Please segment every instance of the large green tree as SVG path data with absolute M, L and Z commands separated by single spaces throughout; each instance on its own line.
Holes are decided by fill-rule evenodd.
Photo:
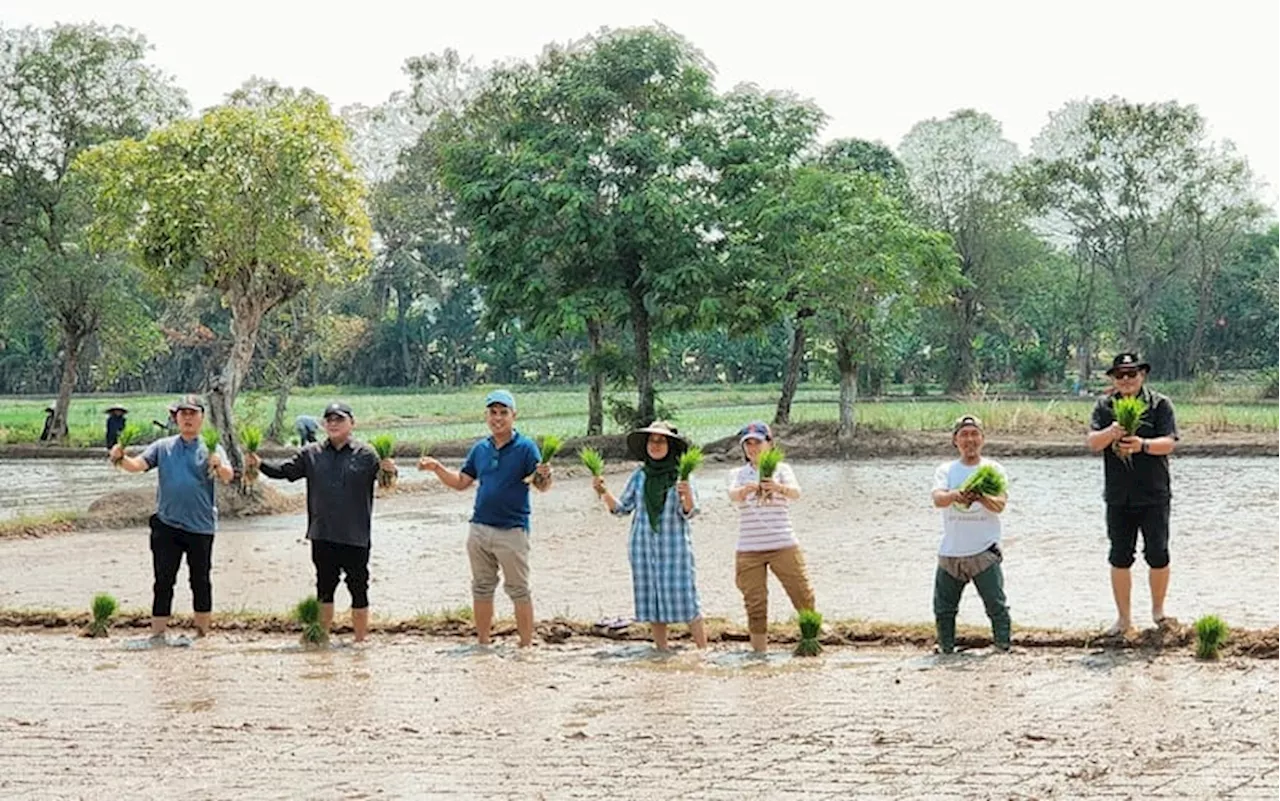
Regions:
M 85 246 L 84 229 L 89 220 L 85 194 L 69 171 L 73 161 L 83 150 L 110 140 L 136 137 L 184 112 L 186 101 L 170 80 L 146 61 L 149 48 L 143 36 L 127 29 L 89 24 L 17 29 L 0 28 L 0 243 L 11 278 L 29 294 L 49 319 L 58 339 L 62 365 L 52 428 L 55 438 L 65 437 L 68 404 L 80 374 L 86 348 L 97 336 L 108 375 L 149 356 L 163 344 L 155 325 L 139 307 L 137 274 L 114 253 L 95 253 Z
M 125 247 L 158 284 L 173 289 L 200 283 L 216 290 L 231 313 L 230 339 L 222 371 L 210 381 L 210 413 L 238 467 L 240 458 L 231 407 L 249 368 L 264 315 L 312 285 L 358 276 L 368 265 L 370 227 L 364 204 L 364 187 L 348 155 L 346 129 L 321 96 L 255 85 L 233 95 L 230 103 L 153 132 L 142 141 L 123 141 L 95 147 L 80 156 L 76 168 L 93 184 L 96 215 L 93 231 L 96 242 Z

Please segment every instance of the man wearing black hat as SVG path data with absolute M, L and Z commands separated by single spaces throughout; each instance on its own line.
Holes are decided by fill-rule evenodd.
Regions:
M 351 437 L 355 424 L 352 408 L 343 402 L 333 402 L 324 409 L 323 424 L 328 437 L 325 442 L 308 444 L 289 460 L 275 464 L 261 461 L 255 453 L 246 454 L 246 463 L 259 467 L 264 476 L 292 481 L 307 478 L 308 531 L 316 577 L 317 597 L 321 604 L 321 623 L 327 633 L 333 625 L 335 591 L 343 573 L 352 599 L 352 623 L 355 642 L 363 642 L 367 635 L 369 622 L 368 567 L 371 545 L 371 521 L 375 481 L 380 466 L 393 473 L 396 469 L 392 459 L 381 460 L 372 447 Z
M 1174 450 L 1178 437 L 1174 409 L 1170 399 L 1144 385 L 1151 368 L 1133 352 L 1118 353 L 1107 373 L 1113 381 L 1113 389 L 1096 403 L 1087 440 L 1090 451 L 1103 453 L 1107 531 L 1110 544 L 1111 583 L 1118 617 L 1106 636 L 1123 636 L 1133 627 L 1130 606 L 1131 582 L 1130 568 L 1134 564 L 1138 531 L 1142 532 L 1144 558 L 1149 567 L 1153 622 L 1160 626 L 1172 621 L 1163 611 L 1170 576 L 1169 527 L 1171 493 L 1168 456 Z M 1113 405 L 1118 398 L 1140 398 L 1147 406 L 1136 432 L 1130 436 L 1116 420 Z
M 107 413 L 105 436 L 106 445 L 109 449 L 115 445 L 127 423 L 127 408 L 116 405 L 106 408 Z
M 195 625 L 200 636 L 207 634 L 210 626 L 212 601 L 211 570 L 212 549 L 217 520 L 212 471 L 224 485 L 232 480 L 234 471 L 220 445 L 211 454 L 201 440 L 205 406 L 197 395 L 186 395 L 174 404 L 179 434 L 154 441 L 137 457 L 126 456 L 118 442 L 110 450 L 112 460 L 127 472 L 137 473 L 158 469 L 157 510 L 150 520 L 154 578 L 152 616 L 152 639 L 158 644 L 165 644 L 177 575 L 185 554 L 192 589 Z

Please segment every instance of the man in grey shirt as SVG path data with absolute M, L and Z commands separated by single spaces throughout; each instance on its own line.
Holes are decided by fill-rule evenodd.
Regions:
M 342 573 L 352 597 L 352 620 L 355 642 L 364 642 L 368 631 L 368 566 L 371 543 L 371 521 L 374 487 L 379 467 L 395 472 L 394 460 L 381 460 L 370 446 L 351 437 L 355 424 L 352 408 L 345 403 L 333 402 L 324 410 L 323 422 L 328 438 L 325 442 L 306 445 L 291 459 L 278 463 L 262 462 L 255 453 L 246 455 L 248 464 L 257 465 L 264 476 L 292 481 L 307 478 L 308 538 L 311 542 L 312 559 L 316 569 L 317 596 L 322 606 L 321 623 L 327 633 L 331 627 L 334 615 L 334 595 Z

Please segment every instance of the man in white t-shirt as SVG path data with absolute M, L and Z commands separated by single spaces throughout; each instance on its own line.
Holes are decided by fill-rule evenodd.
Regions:
M 982 465 L 989 465 L 1003 477 L 1005 471 L 997 462 L 982 457 L 984 434 L 980 418 L 966 414 L 954 422 L 952 440 L 961 458 L 939 465 L 935 472 L 932 501 L 942 514 L 943 532 L 935 578 L 933 602 L 938 648 L 943 653 L 953 653 L 955 645 L 955 621 L 964 588 L 969 581 L 974 582 L 991 622 L 995 647 L 1005 652 L 1010 648 L 1011 624 L 1003 586 L 1000 515 L 1006 507 L 1007 494 L 987 496 L 961 490 L 967 479 Z

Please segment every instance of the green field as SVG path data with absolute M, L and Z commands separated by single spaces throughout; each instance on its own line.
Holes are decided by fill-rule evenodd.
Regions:
M 410 392 L 359 388 L 305 388 L 291 397 L 287 418 L 292 436 L 292 419 L 299 414 L 318 415 L 329 400 L 342 399 L 353 405 L 361 437 L 388 432 L 400 440 L 420 442 L 455 440 L 481 436 L 485 431 L 481 406 L 489 386 L 453 391 Z M 935 398 L 898 397 L 858 401 L 858 422 L 876 428 L 912 431 L 945 430 L 962 412 L 982 415 L 991 433 L 1083 432 L 1094 401 L 1069 397 L 1054 399 L 988 399 L 965 402 Z M 699 443 L 730 435 L 750 419 L 771 420 L 779 388 L 768 385 L 673 387 L 661 390 L 662 401 L 676 408 L 675 420 L 682 431 Z M 529 435 L 579 436 L 586 431 L 587 396 L 585 388 L 530 388 L 516 389 L 520 429 Z M 1173 395 L 1181 429 L 1202 432 L 1277 431 L 1280 421 L 1275 402 L 1209 401 L 1183 400 Z M 69 424 L 72 444 L 93 445 L 102 443 L 106 407 L 117 402 L 129 407 L 131 423 L 164 420 L 171 396 L 76 395 L 71 404 Z M 0 442 L 15 443 L 37 441 L 48 398 L 0 398 Z M 836 421 L 838 414 L 838 389 L 828 385 L 806 385 L 798 392 L 792 416 L 795 422 Z M 274 408 L 274 397 L 248 392 L 237 401 L 238 417 L 266 427 Z M 606 433 L 620 433 L 620 429 L 607 418 Z

